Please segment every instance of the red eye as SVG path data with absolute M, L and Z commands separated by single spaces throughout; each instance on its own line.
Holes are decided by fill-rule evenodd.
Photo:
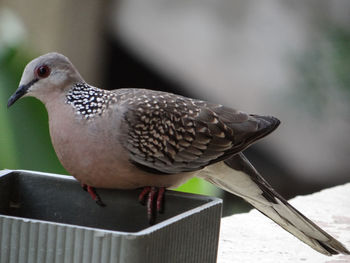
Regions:
M 45 78 L 49 76 L 50 72 L 50 68 L 48 66 L 44 65 L 37 67 L 35 71 L 36 71 L 36 75 L 40 78 Z

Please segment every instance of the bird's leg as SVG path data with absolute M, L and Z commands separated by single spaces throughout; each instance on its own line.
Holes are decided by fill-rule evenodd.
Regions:
M 155 223 L 157 212 L 161 213 L 163 212 L 164 202 L 164 197 L 165 187 L 159 187 L 161 188 L 154 187 L 150 187 L 148 186 L 143 189 L 139 196 L 139 200 L 143 205 L 147 204 L 147 211 L 148 219 L 150 224 L 152 225 Z M 146 195 L 147 197 L 147 203 L 146 202 Z
M 156 217 L 156 212 L 154 208 L 154 201 L 156 200 L 157 188 L 153 187 L 151 187 L 151 189 L 148 195 L 147 204 L 147 212 L 149 224 L 152 225 L 155 223 Z
M 157 200 L 156 204 L 157 212 L 162 213 L 163 213 L 164 209 L 164 199 L 165 187 L 160 187 L 158 191 Z
M 149 185 L 148 187 L 144 187 L 138 198 L 140 203 L 143 205 L 147 204 L 146 203 L 145 200 L 145 196 L 149 194 L 151 190 L 151 188 Z
M 98 194 L 97 193 L 95 188 L 91 186 L 84 184 L 80 185 L 82 186 L 83 190 L 87 191 L 95 202 L 100 206 L 104 207 L 106 206 L 102 201 L 102 200 Z

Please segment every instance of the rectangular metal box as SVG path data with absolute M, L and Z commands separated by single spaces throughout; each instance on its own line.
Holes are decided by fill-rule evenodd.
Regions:
M 74 178 L 67 176 L 25 171 L 1 170 L 0 175 L 0 262 L 8 263 L 19 262 L 31 263 L 56 262 L 88 263 L 123 262 L 131 263 L 184 262 L 216 262 L 222 203 L 220 199 L 211 197 L 167 191 L 165 197 L 165 210 L 163 214 L 159 214 L 155 225 L 149 227 L 147 219 L 146 208 L 139 203 L 137 199 L 140 190 L 117 190 L 97 189 L 106 207 L 101 207 L 97 205 Z

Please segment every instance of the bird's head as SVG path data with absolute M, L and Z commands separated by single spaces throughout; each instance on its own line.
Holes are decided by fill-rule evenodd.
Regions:
M 13 95 L 9 98 L 7 107 L 9 107 L 22 97 L 27 96 L 32 96 L 37 98 L 44 102 L 55 95 L 57 92 L 61 92 L 71 83 L 83 81 L 78 72 L 68 58 L 58 53 L 49 53 L 35 59 L 28 63 L 23 72 L 19 87 Z

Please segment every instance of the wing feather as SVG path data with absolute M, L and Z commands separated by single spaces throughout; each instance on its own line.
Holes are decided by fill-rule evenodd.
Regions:
M 225 159 L 243 150 L 255 141 L 265 136 L 276 128 L 280 122 L 275 118 L 265 116 L 251 115 L 220 105 L 192 99 L 168 93 L 139 89 L 135 89 L 131 96 L 125 99 L 124 125 L 123 129 L 128 138 L 122 142 L 130 153 L 130 160 L 165 173 L 174 173 L 198 170 L 208 165 Z

